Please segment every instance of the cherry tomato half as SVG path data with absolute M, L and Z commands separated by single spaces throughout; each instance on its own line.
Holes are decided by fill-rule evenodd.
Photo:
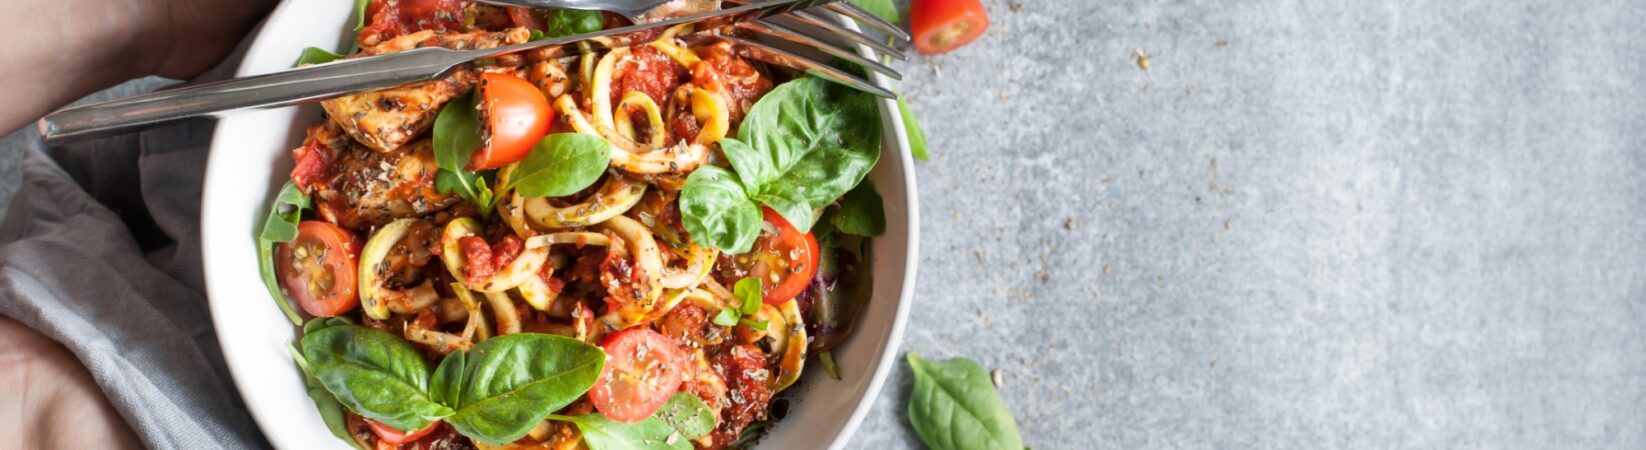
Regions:
M 396 430 L 390 427 L 368 419 L 367 422 L 374 433 L 378 438 L 380 444 L 385 443 L 397 446 L 415 442 L 430 434 L 440 426 L 441 422 L 436 421 L 422 429 L 407 433 Z
M 807 288 L 816 274 L 820 258 L 820 248 L 814 236 L 809 233 L 801 233 L 779 214 L 769 208 L 763 208 L 765 221 L 774 226 L 766 227 L 776 231 L 763 231 L 748 254 L 749 276 L 760 279 L 766 288 L 763 297 L 765 303 L 777 305 L 795 297 Z
M 601 345 L 608 357 L 600 377 L 588 393 L 589 399 L 595 408 L 612 420 L 620 422 L 637 422 L 649 417 L 679 390 L 683 377 L 683 366 L 686 362 L 685 353 L 673 339 L 647 327 L 632 327 L 607 336 Z
M 353 234 L 335 225 L 323 221 L 311 220 L 298 223 L 298 236 L 294 240 L 280 244 L 276 250 L 276 270 L 289 296 L 305 311 L 314 316 L 321 317 L 335 316 L 354 309 L 359 303 L 356 287 L 356 263 L 361 244 Z
M 469 164 L 473 170 L 495 169 L 523 159 L 548 133 L 554 119 L 548 100 L 536 86 L 524 79 L 507 74 L 487 73 L 482 75 L 477 88 L 482 126 L 483 145 L 474 154 Z
M 916 0 L 910 8 L 910 22 L 916 48 L 923 53 L 930 54 L 944 53 L 965 45 L 977 38 L 989 27 L 989 20 L 986 12 L 979 0 Z

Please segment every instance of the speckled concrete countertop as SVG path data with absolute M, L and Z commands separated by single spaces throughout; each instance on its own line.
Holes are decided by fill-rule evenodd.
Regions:
M 968 355 L 1004 373 L 1004 394 L 1032 448 L 1642 448 L 1646 442 L 1646 132 L 1646 3 L 1623 0 L 1543 2 L 1517 0 L 1264 2 L 987 0 L 994 26 L 984 39 L 954 54 L 909 62 L 907 90 L 931 138 L 933 161 L 920 165 L 923 260 L 906 346 L 933 358 Z M 868 449 L 917 447 L 903 416 L 910 379 L 900 367 L 851 446 Z M 14 153 L 0 152 L 0 168 L 12 173 Z M 1151 60 L 1146 71 L 1136 63 L 1139 50 Z
M 1027 444 L 1034 448 L 1642 448 L 1646 442 L 1646 88 L 1646 3 L 1629 1 L 1094 1 L 985 1 L 994 22 L 988 36 L 956 53 L 910 63 L 906 88 L 931 137 L 933 161 L 918 166 L 923 221 L 921 270 L 905 347 L 931 357 L 967 355 L 1004 372 L 1003 396 L 1015 411 Z M 879 449 L 917 446 L 903 416 L 910 381 L 906 368 L 895 374 L 852 447 Z M 1136 64 L 1139 48 L 1150 60 L 1146 72 Z

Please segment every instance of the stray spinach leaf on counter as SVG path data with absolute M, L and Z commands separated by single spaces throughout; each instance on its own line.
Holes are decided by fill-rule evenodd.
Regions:
M 519 164 L 509 178 L 509 183 L 504 189 L 511 187 L 523 195 L 531 197 L 557 197 L 575 194 L 597 181 L 610 163 L 610 145 L 603 139 L 597 136 L 574 133 L 556 133 L 542 139 Z
M 274 244 L 294 240 L 298 234 L 297 225 L 301 219 L 302 210 L 311 207 L 311 200 L 299 190 L 289 180 L 282 188 L 277 196 L 263 225 L 258 234 L 258 254 L 261 277 L 268 290 L 280 309 L 295 326 L 302 323 L 301 316 L 297 314 L 284 292 L 276 274 L 274 256 Z
M 721 147 L 736 175 L 705 167 L 689 176 L 680 199 L 683 222 L 689 234 L 732 254 L 748 251 L 759 232 L 759 203 L 771 207 L 802 232 L 808 232 L 816 221 L 812 210 L 827 206 L 859 184 L 880 157 L 880 124 L 874 97 L 807 76 L 778 86 L 755 104 L 739 126 L 737 139 L 722 139 Z
M 696 439 L 712 432 L 717 420 L 714 412 L 707 406 L 705 402 L 695 395 L 687 392 L 678 392 L 653 415 L 669 425 L 685 439 Z
M 995 389 L 988 373 L 977 362 L 964 358 L 956 358 L 934 363 L 927 361 L 911 350 L 907 356 L 915 381 L 908 408 L 909 420 L 917 434 L 928 447 L 934 450 L 982 449 L 1017 450 L 1024 448 L 1014 419 Z
M 455 193 L 474 205 L 481 216 L 489 216 L 493 205 L 493 194 L 490 188 L 490 183 L 484 175 L 467 170 L 467 166 L 473 154 L 481 146 L 479 111 L 474 107 L 472 94 L 451 101 L 442 108 L 436 119 L 433 129 L 433 149 L 437 165 L 441 170 L 436 176 L 436 188 L 443 193 Z

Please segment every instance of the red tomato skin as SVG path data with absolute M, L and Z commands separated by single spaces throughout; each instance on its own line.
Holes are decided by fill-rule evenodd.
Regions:
M 339 315 L 355 308 L 359 303 L 356 287 L 356 263 L 362 244 L 353 234 L 329 222 L 310 220 L 298 224 L 298 236 L 292 241 L 280 244 L 276 250 L 276 271 L 288 295 L 307 313 L 316 317 L 329 317 Z M 334 288 L 331 296 L 324 298 L 315 298 L 307 288 L 301 273 L 292 273 L 294 247 L 317 240 L 327 248 L 328 256 L 323 263 L 331 266 Z M 342 254 L 342 258 L 337 258 L 338 253 Z
M 441 425 L 441 421 L 435 421 L 425 428 L 408 433 L 405 433 L 374 421 L 365 419 L 371 429 L 378 438 L 379 447 L 386 443 L 392 447 L 406 444 L 417 441 L 430 434 L 434 431 Z
M 686 356 L 673 339 L 646 327 L 632 327 L 607 336 L 600 344 L 608 356 L 600 377 L 587 394 L 595 408 L 612 420 L 627 423 L 638 422 L 649 417 L 679 390 L 683 377 L 683 366 L 686 362 Z M 619 378 L 644 377 L 636 385 L 626 386 L 627 390 L 619 391 L 614 384 Z M 634 364 L 647 357 L 652 357 L 655 367 L 637 368 Z M 647 354 L 639 353 L 643 348 Z M 637 369 L 644 372 L 633 373 Z
M 803 242 L 806 251 L 804 255 L 799 255 L 798 262 L 805 265 L 798 271 L 787 274 L 777 284 L 766 289 L 762 299 L 764 303 L 778 305 L 799 295 L 811 283 L 820 262 L 820 247 L 812 233 L 801 233 L 779 214 L 769 208 L 763 208 L 764 218 L 778 229 L 776 238 L 779 242 L 777 248 L 787 247 L 792 248 Z M 791 267 L 798 261 L 790 260 Z
M 473 170 L 486 170 L 499 168 L 524 159 L 534 146 L 547 135 L 553 124 L 555 116 L 551 111 L 548 100 L 538 88 L 527 80 L 511 75 L 495 73 L 481 74 L 481 79 L 477 88 L 484 130 L 483 134 L 485 144 L 475 152 L 469 164 Z
M 979 0 L 916 0 L 910 8 L 910 22 L 916 48 L 921 52 L 927 54 L 938 54 L 947 52 L 966 45 L 984 33 L 990 24 L 986 11 Z

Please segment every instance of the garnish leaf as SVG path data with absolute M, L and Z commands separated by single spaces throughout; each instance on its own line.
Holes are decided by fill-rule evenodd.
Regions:
M 276 243 L 289 242 L 297 237 L 297 225 L 300 221 L 302 210 L 311 207 L 311 199 L 302 193 L 292 182 L 288 181 L 279 192 L 258 234 L 258 254 L 261 277 L 271 296 L 281 310 L 294 325 L 302 324 L 302 319 L 288 300 L 276 275 L 273 249 Z
M 501 445 L 517 440 L 555 411 L 580 398 L 596 382 L 605 361 L 605 353 L 597 347 L 567 337 L 532 333 L 522 333 L 493 338 L 470 349 L 462 362 L 461 380 L 450 380 L 458 371 L 448 369 L 439 371 L 435 386 L 447 386 L 441 396 L 449 401 L 455 397 L 456 412 L 447 421 L 461 434 L 480 441 Z M 455 396 L 450 386 L 461 385 L 461 393 Z
M 347 325 L 322 328 L 304 336 L 301 341 L 302 351 L 311 375 L 346 407 L 364 417 L 400 430 L 417 430 L 454 413 L 452 409 L 435 401 L 428 396 L 429 366 L 417 349 L 397 336 L 367 327 Z
M 721 140 L 721 148 L 736 174 L 708 166 L 692 173 L 681 193 L 682 218 L 689 233 L 716 248 L 733 254 L 747 251 L 758 235 L 759 204 L 770 206 L 803 233 L 810 230 L 816 221 L 813 210 L 827 206 L 859 184 L 880 157 L 880 122 L 873 97 L 811 77 L 785 82 L 760 99 L 751 109 L 739 127 L 738 138 Z
M 750 277 L 746 277 L 735 283 L 733 293 L 741 302 L 740 312 L 745 316 L 755 314 L 759 312 L 763 294 L 763 284 L 761 280 Z
M 364 27 L 367 20 L 366 16 L 369 4 L 371 0 L 355 0 L 354 13 L 357 20 L 354 31 L 361 31 Z
M 838 212 L 830 217 L 835 229 L 841 232 L 858 236 L 871 237 L 883 234 L 887 225 L 883 207 L 883 200 L 871 181 L 866 180 L 848 193 L 837 202 Z
M 610 144 L 598 136 L 574 133 L 556 133 L 543 138 L 520 163 L 509 177 L 509 185 L 522 195 L 533 197 L 555 197 L 572 195 L 593 184 L 604 173 L 610 162 Z
M 467 165 L 473 154 L 481 145 L 479 117 L 471 95 L 451 101 L 443 107 L 437 117 L 433 129 L 433 142 L 436 164 L 441 170 L 436 176 L 436 187 L 443 193 L 455 193 L 472 203 L 483 216 L 489 215 L 493 205 L 492 193 L 485 177 L 468 169 Z
M 655 416 L 633 423 L 616 422 L 598 413 L 576 416 L 551 416 L 555 420 L 570 422 L 576 425 L 582 433 L 585 442 L 591 450 L 691 450 L 693 447 L 689 439 L 676 435 L 677 431 L 667 423 Z
M 698 396 L 685 392 L 677 393 L 653 415 L 666 423 L 686 439 L 696 439 L 712 432 L 716 424 L 716 415 Z
M 900 10 L 893 0 L 850 0 L 850 2 L 893 24 L 901 23 L 903 19 Z
M 910 145 L 911 153 L 915 158 L 921 161 L 929 161 L 929 155 L 927 149 L 927 142 L 924 132 L 912 110 L 904 98 L 900 96 L 896 101 L 904 125 L 906 134 Z
M 727 327 L 736 326 L 741 316 L 735 308 L 724 308 L 713 318 L 712 322 L 717 325 Z
M 681 192 L 679 203 L 683 224 L 693 239 L 733 254 L 747 252 L 757 237 L 763 221 L 759 206 L 747 196 L 742 186 L 731 172 L 715 166 L 703 166 L 691 173 Z
M 337 60 L 343 59 L 345 55 L 340 55 L 326 50 L 315 47 L 307 47 L 302 51 L 298 60 L 293 67 L 299 67 L 307 65 L 330 63 Z
M 916 379 L 908 408 L 909 419 L 917 434 L 928 447 L 934 450 L 986 449 L 1017 450 L 1024 448 L 1015 421 L 994 387 L 988 373 L 977 362 L 964 358 L 956 358 L 935 363 L 928 362 L 911 351 L 906 357 Z
M 559 9 L 548 13 L 546 26 L 543 35 L 550 38 L 570 36 L 579 34 L 590 33 L 603 30 L 605 23 L 604 19 L 599 11 L 585 10 Z

